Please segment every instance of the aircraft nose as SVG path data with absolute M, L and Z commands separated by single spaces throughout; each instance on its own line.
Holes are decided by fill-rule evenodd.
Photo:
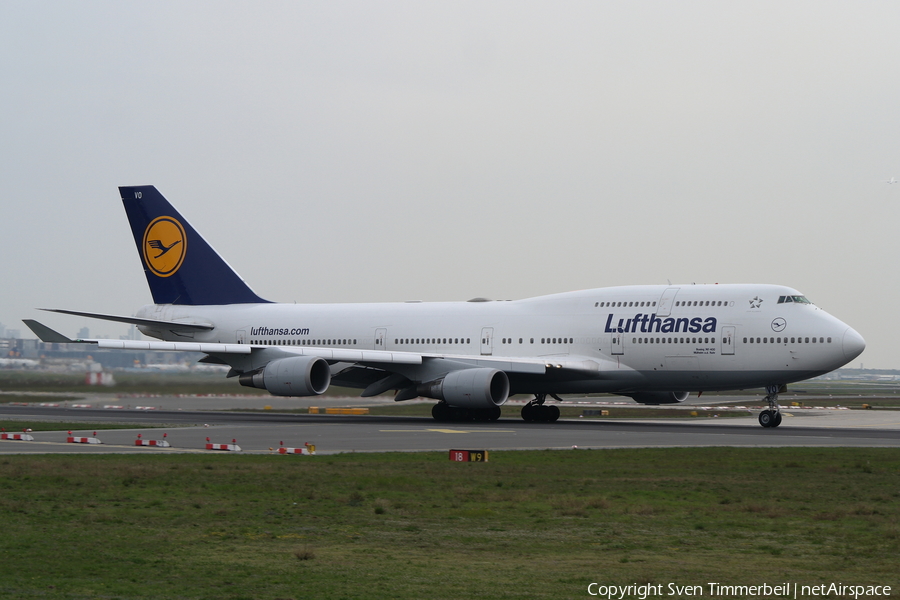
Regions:
M 861 335 L 851 327 L 848 327 L 844 333 L 842 345 L 845 358 L 848 362 L 853 360 L 863 352 L 866 346 L 865 342 Z

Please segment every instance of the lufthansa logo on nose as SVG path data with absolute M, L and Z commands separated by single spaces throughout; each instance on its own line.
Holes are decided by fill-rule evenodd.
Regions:
M 780 317 L 773 320 L 771 324 L 772 329 L 776 332 L 780 332 L 784 330 L 786 326 L 786 320 Z
M 186 252 L 186 233 L 181 223 L 173 217 L 163 216 L 155 219 L 149 224 L 145 231 L 142 248 L 144 261 L 150 271 L 160 277 L 169 277 L 178 271 L 184 259 Z

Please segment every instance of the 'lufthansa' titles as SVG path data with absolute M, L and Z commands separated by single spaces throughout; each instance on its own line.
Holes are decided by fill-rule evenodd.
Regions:
M 639 313 L 630 318 L 618 318 L 617 324 L 613 324 L 615 315 L 609 313 L 604 333 L 701 333 L 716 333 L 717 319 L 713 317 L 676 318 L 672 317 L 661 318 L 654 314 L 645 314 Z

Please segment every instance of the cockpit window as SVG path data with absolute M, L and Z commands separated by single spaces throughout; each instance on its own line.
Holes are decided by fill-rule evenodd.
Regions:
M 780 296 L 778 300 L 778 304 L 787 303 L 791 303 L 812 304 L 805 296 Z

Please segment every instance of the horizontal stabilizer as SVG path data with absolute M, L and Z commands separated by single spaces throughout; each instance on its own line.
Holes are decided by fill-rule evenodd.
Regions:
M 208 331 L 214 329 L 214 325 L 208 324 L 176 322 L 141 318 L 76 311 L 61 309 L 38 309 L 45 311 L 85 317 L 103 320 L 157 328 L 163 328 L 172 331 Z
M 72 343 L 75 341 L 44 325 L 34 320 L 28 319 L 24 319 L 23 321 L 38 337 L 42 342 L 49 343 Z

